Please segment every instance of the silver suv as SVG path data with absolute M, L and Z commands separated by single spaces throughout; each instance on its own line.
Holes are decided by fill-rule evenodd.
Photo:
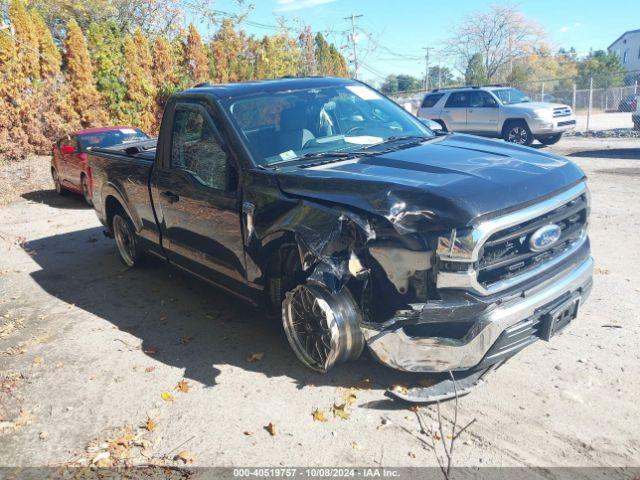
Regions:
M 553 103 L 534 102 L 524 93 L 514 88 L 497 86 L 433 90 L 426 95 L 418 112 L 418 117 L 433 120 L 441 124 L 444 130 L 477 134 L 486 136 L 501 137 L 506 141 L 523 145 L 531 145 L 535 138 L 545 145 L 557 144 L 564 132 L 575 129 L 576 119 L 570 107 L 566 105 Z

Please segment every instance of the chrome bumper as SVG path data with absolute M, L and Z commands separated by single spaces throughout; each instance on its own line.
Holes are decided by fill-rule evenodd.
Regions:
M 469 369 L 478 365 L 503 331 L 513 325 L 535 315 L 541 307 L 545 306 L 567 293 L 588 289 L 592 280 L 593 260 L 590 256 L 578 266 L 563 271 L 552 278 L 522 293 L 522 295 L 495 306 L 479 316 L 467 335 L 462 340 L 436 337 L 424 338 L 409 337 L 397 322 L 381 324 L 362 324 L 362 330 L 370 350 L 376 359 L 382 363 L 396 369 L 412 372 L 440 372 Z

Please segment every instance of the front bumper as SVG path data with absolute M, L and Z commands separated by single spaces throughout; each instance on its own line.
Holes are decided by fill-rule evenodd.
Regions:
M 401 321 L 381 324 L 362 324 L 362 330 L 370 350 L 375 358 L 382 363 L 393 368 L 410 372 L 443 372 L 455 370 L 467 370 L 481 365 L 485 367 L 489 364 L 485 358 L 501 335 L 511 327 L 539 315 L 541 311 L 545 311 L 559 299 L 575 293 L 581 294 L 584 300 L 589 293 L 592 283 L 593 259 L 589 256 L 580 264 L 566 269 L 549 279 L 504 302 L 497 302 L 476 317 L 471 328 L 462 339 L 435 337 L 414 337 L 407 334 Z M 504 360 L 505 355 L 501 355 L 496 361 Z M 519 350 L 513 349 L 512 354 Z
M 555 118 L 534 118 L 529 120 L 528 124 L 531 131 L 535 136 L 551 135 L 573 130 L 576 128 L 576 119 L 575 115 L 569 115 Z

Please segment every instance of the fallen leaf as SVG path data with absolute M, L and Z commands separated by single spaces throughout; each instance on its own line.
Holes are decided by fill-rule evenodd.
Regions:
M 372 388 L 371 380 L 368 378 L 363 378 L 353 386 L 355 387 L 353 388 L 363 390 L 367 390 Z
M 408 452 L 408 456 L 411 458 L 415 459 L 416 458 L 416 454 L 413 452 Z
M 438 431 L 437 430 L 433 432 L 433 438 L 440 441 L 441 437 Z
M 183 380 L 182 380 L 177 383 L 176 390 L 177 390 L 183 393 L 188 393 L 190 388 L 190 386 L 187 381 Z
M 25 426 L 31 424 L 33 417 L 29 411 L 21 409 L 17 418 L 13 422 L 16 427 L 20 427 Z
M 193 340 L 193 337 L 191 336 L 184 336 L 180 338 L 180 343 L 184 345 L 185 345 L 189 343 Z
M 328 420 L 326 414 L 323 410 L 319 409 L 316 408 L 312 413 L 312 417 L 314 421 L 323 422 L 327 422 Z
M 331 409 L 335 417 L 338 417 L 344 420 L 346 420 L 350 418 L 350 414 L 346 411 L 346 404 L 336 405 L 335 402 Z
M 150 418 L 148 418 L 144 426 L 145 429 L 150 432 L 154 430 L 156 426 L 156 422 L 154 421 Z
M 351 441 L 351 446 L 353 449 L 360 450 L 361 448 L 359 444 L 357 442 L 353 441 L 352 443 Z
M 33 361 L 34 364 L 39 364 L 43 363 L 44 360 L 42 356 L 36 356 Z
M 181 451 L 173 458 L 174 462 L 179 460 L 186 464 L 187 463 L 193 462 L 193 456 L 186 451 Z
M 391 391 L 392 391 L 399 394 L 406 395 L 408 394 L 408 389 L 406 385 L 396 384 L 391 386 Z
M 173 401 L 174 399 L 173 395 L 169 392 L 162 392 L 161 394 L 161 398 L 165 401 Z
M 92 460 L 92 464 L 93 464 L 100 468 L 107 468 L 111 467 L 113 462 L 110 457 L 110 453 L 108 451 L 104 451 L 97 454 Z
M 248 431 L 244 431 L 244 433 L 243 431 L 244 435 L 248 436 L 252 435 L 252 432 Z
M 249 362 L 254 362 L 262 360 L 264 353 L 262 352 L 258 352 L 256 353 L 252 353 L 245 359 Z
M 156 369 L 155 368 L 154 366 L 150 366 L 145 368 L 145 372 L 148 373 L 152 372 Z
M 343 395 L 343 399 L 347 405 L 351 405 L 352 404 L 356 401 L 357 397 L 355 392 L 353 389 L 349 389 L 345 391 Z
M 39 438 L 42 440 L 46 440 L 49 436 L 48 432 L 44 431 L 41 431 L 39 435 Z
M 610 273 L 610 271 L 608 269 L 600 267 L 596 267 L 594 270 L 594 274 L 607 275 L 611 274 Z
M 276 425 L 271 422 L 266 426 L 264 428 L 271 436 L 275 436 L 277 432 Z
M 115 438 L 110 440 L 109 443 L 112 447 L 117 446 L 129 446 L 130 443 L 135 439 L 135 435 L 131 433 L 129 433 Z
M 143 349 L 143 352 L 149 354 L 154 354 L 158 353 L 159 349 L 158 347 L 152 345 Z

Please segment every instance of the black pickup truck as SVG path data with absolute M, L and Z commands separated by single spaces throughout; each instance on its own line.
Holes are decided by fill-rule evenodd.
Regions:
M 269 316 L 280 318 L 292 349 L 303 364 L 322 373 L 340 363 L 360 357 L 366 345 L 377 361 L 407 372 L 454 372 L 461 385 L 475 385 L 483 375 L 537 339 L 548 340 L 575 318 L 591 287 L 593 266 L 587 233 L 589 194 L 584 173 L 567 159 L 543 151 L 472 136 L 431 131 L 422 122 L 373 89 L 357 81 L 332 78 L 291 78 L 225 85 L 201 85 L 169 98 L 157 143 L 91 150 L 88 161 L 93 175 L 93 201 L 98 217 L 115 240 L 122 261 L 133 268 L 144 254 L 153 254 L 265 310 Z M 425 395 L 447 396 L 444 390 L 418 392 Z

